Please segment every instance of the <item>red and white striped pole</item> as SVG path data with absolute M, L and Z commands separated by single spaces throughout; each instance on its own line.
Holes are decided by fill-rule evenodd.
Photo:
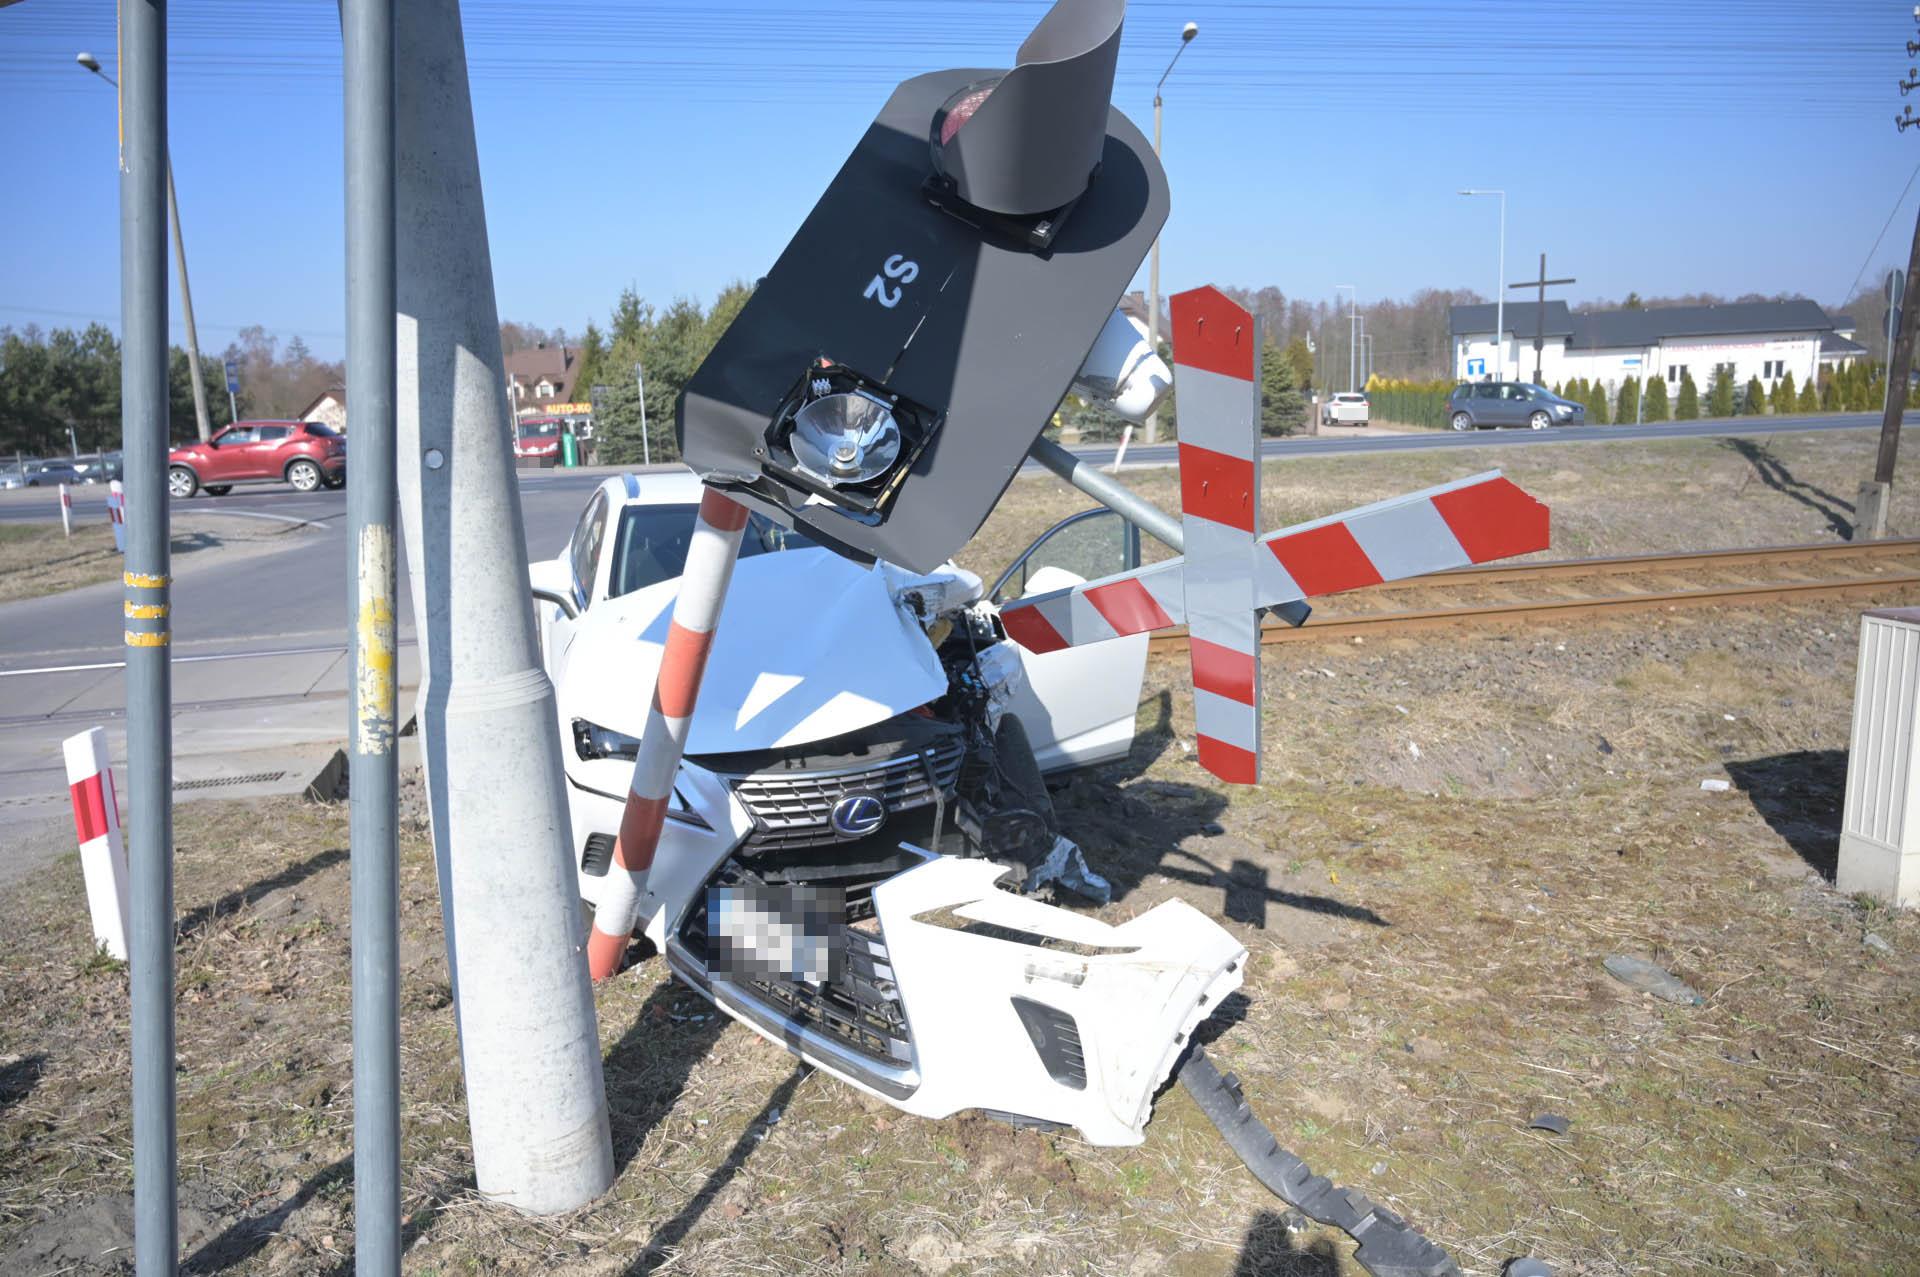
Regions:
M 636 923 L 642 884 L 654 858 L 719 616 L 728 590 L 748 516 L 748 509 L 711 487 L 704 492 L 661 659 L 648 720 L 639 745 L 631 786 L 613 853 L 614 870 L 609 875 L 588 942 L 589 970 L 594 982 L 616 974 Z
M 117 552 L 125 553 L 125 497 L 122 481 L 118 479 L 109 481 L 109 490 L 107 498 L 107 506 L 111 528 Z
M 83 875 L 96 944 L 120 961 L 128 960 L 129 879 L 116 793 L 108 764 L 105 731 L 99 726 L 65 739 L 63 746 Z
M 67 484 L 62 483 L 58 485 L 58 491 L 62 522 L 64 534 L 69 538 L 71 537 L 71 514 L 72 502 L 70 490 Z
M 1184 584 L 1199 760 L 1210 772 L 1232 783 L 1257 784 L 1261 751 L 1259 676 L 1260 613 L 1254 608 L 1253 555 L 1259 521 L 1259 328 L 1255 316 L 1212 288 L 1199 288 L 1171 298 L 1184 544 Z

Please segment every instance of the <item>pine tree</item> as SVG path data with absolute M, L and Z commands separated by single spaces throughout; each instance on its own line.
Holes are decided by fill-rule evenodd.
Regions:
M 1830 373 L 1820 379 L 1818 390 L 1818 407 L 1824 411 L 1836 411 L 1840 402 L 1838 386 L 1838 374 Z
M 1735 400 L 1731 369 L 1724 364 L 1716 367 L 1713 379 L 1710 385 L 1706 415 L 1713 418 L 1724 418 L 1734 416 Z
M 1616 419 L 1623 424 L 1633 422 L 1636 418 L 1639 408 L 1640 380 L 1635 377 L 1629 377 L 1622 381 L 1618 394 L 1616 409 Z
M 1815 380 L 1810 378 L 1800 389 L 1796 404 L 1796 411 L 1803 414 L 1810 414 L 1820 412 L 1820 399 Z
M 1584 402 L 1587 408 L 1586 419 L 1589 425 L 1609 425 L 1609 396 L 1606 384 L 1598 379 L 1594 379 L 1589 387 L 1588 395 Z
M 1643 418 L 1647 422 L 1666 422 L 1669 418 L 1669 398 L 1665 379 L 1656 375 L 1648 380 Z
M 1262 350 L 1260 368 L 1260 397 L 1261 431 L 1263 435 L 1276 436 L 1289 434 L 1300 427 L 1304 419 L 1304 401 L 1296 386 L 1294 364 L 1280 347 L 1269 340 Z
M 1674 413 L 1674 420 L 1694 420 L 1700 417 L 1699 392 L 1689 370 L 1682 375 Z
M 1741 395 L 1738 411 L 1740 415 L 1764 415 L 1767 405 L 1766 392 L 1758 377 L 1750 377 Z
M 1794 376 L 1789 371 L 1777 381 L 1769 397 L 1769 406 L 1772 412 L 1783 415 L 1794 412 L 1797 400 Z
M 1556 382 L 1552 388 L 1552 393 L 1557 397 L 1566 398 L 1563 388 L 1563 384 Z

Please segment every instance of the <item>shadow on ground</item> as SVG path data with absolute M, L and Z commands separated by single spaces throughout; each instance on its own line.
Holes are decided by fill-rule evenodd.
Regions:
M 335 848 L 317 853 L 308 859 L 289 866 L 278 873 L 226 894 L 210 904 L 192 910 L 181 918 L 177 927 L 177 937 L 185 938 L 223 916 L 232 914 L 278 890 L 296 885 L 348 858 L 348 851 L 343 848 Z
M 1171 724 L 1171 695 L 1163 690 L 1156 699 L 1152 725 L 1142 723 L 1127 761 L 1077 774 L 1054 799 L 1063 832 L 1084 846 L 1090 866 L 1112 883 L 1114 900 L 1121 900 L 1153 875 L 1224 892 L 1224 911 L 1230 919 L 1258 929 L 1267 929 L 1270 905 L 1376 926 L 1391 925 L 1375 911 L 1330 897 L 1287 890 L 1272 883 L 1270 869 L 1242 857 L 1228 857 L 1225 865 L 1182 846 L 1187 840 L 1219 834 L 1227 800 L 1215 789 L 1178 782 L 1140 779 L 1177 740 Z
M 725 1029 L 728 1017 L 671 976 L 657 984 L 626 1033 L 605 1056 L 605 1073 L 616 1174 L 622 1173 L 660 1120 L 672 1110 L 693 1071 Z
M 1724 764 L 1735 786 L 1750 799 L 1758 813 L 1804 861 L 1830 883 L 1835 878 L 1848 755 L 1846 750 L 1801 751 Z
M 712 1170 L 679 1211 L 655 1230 L 634 1262 L 626 1271 L 625 1277 L 642 1277 L 655 1271 L 672 1260 L 678 1247 L 691 1232 L 717 1197 L 736 1177 L 753 1151 L 765 1139 L 769 1124 L 789 1104 L 796 1089 L 811 1070 L 801 1064 L 783 1080 L 752 1119 L 718 1166 Z
M 1765 443 L 1745 438 L 1721 439 L 1721 446 L 1737 452 L 1753 466 L 1756 475 L 1764 485 L 1807 507 L 1823 517 L 1832 531 L 1841 539 L 1851 539 L 1853 532 L 1854 504 L 1816 486 L 1797 479 Z

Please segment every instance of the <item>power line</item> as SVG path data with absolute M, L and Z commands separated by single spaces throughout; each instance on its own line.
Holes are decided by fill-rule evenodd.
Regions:
M 1894 205 L 1849 288 L 1837 299 L 1840 305 L 1844 306 L 1850 303 L 1879 246 L 1913 186 L 1916 178 L 1920 178 L 1920 163 L 1915 168 Z

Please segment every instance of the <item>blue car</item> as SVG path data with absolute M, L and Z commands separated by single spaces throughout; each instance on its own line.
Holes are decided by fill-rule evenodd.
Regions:
M 1462 383 L 1451 392 L 1448 403 L 1448 422 L 1457 431 L 1508 426 L 1525 426 L 1539 431 L 1550 426 L 1584 425 L 1585 407 L 1529 382 L 1490 382 Z

